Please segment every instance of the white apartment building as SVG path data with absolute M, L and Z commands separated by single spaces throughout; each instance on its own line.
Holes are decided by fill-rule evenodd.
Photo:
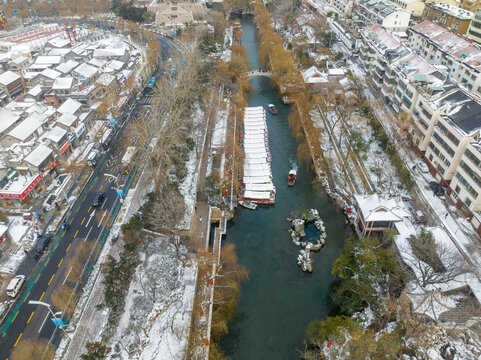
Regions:
M 460 163 L 450 184 L 450 188 L 452 189 L 451 196 L 456 201 L 456 207 L 463 210 L 468 213 L 471 211 L 481 211 L 481 145 L 479 141 L 469 142 L 461 158 Z
M 359 27 L 364 28 L 376 24 L 380 25 L 387 30 L 391 32 L 406 32 L 409 27 L 412 14 L 410 11 L 401 8 L 385 0 L 360 0 L 356 3 L 353 18 Z
M 423 21 L 423 22 L 410 28 L 409 46 L 430 63 L 434 65 L 442 65 L 446 67 L 449 78 L 477 96 L 481 96 L 481 50 L 475 46 L 469 41 L 460 37 L 429 21 Z
M 354 0 L 324 0 L 326 1 L 318 0 L 307 0 L 307 4 L 310 9 L 315 12 L 321 15 L 326 16 L 329 11 L 333 11 L 337 13 L 341 16 L 347 16 L 352 14 L 354 6 Z

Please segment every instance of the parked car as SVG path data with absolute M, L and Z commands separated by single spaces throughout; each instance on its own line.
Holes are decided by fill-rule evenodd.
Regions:
M 425 173 L 429 173 L 429 169 L 427 165 L 423 162 L 419 162 L 418 161 L 417 166 L 421 172 Z
M 437 195 L 439 196 L 443 196 L 445 195 L 445 191 L 441 184 L 438 183 L 434 181 L 430 181 L 432 182 L 429 182 L 429 186 L 432 191 Z
M 15 298 L 18 294 L 25 281 L 25 275 L 17 275 L 11 280 L 7 286 L 6 291 L 7 295 L 11 297 L 11 298 Z
M 45 251 L 49 245 L 53 238 L 53 235 L 42 235 L 37 242 L 35 250 L 36 256 L 41 256 Z
M 95 207 L 100 206 L 102 203 L 105 197 L 104 193 L 97 193 L 94 198 L 92 202 L 92 206 Z

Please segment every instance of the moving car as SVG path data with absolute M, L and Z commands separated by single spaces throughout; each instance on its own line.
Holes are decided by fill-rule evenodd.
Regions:
M 92 206 L 95 207 L 100 206 L 102 203 L 105 197 L 104 193 L 97 193 L 94 198 L 92 202 Z
M 15 298 L 18 294 L 25 281 L 25 275 L 17 275 L 10 281 L 6 289 L 6 294 L 12 298 Z
M 35 250 L 36 256 L 40 256 L 44 253 L 51 241 L 53 237 L 52 235 L 42 235 L 37 242 Z

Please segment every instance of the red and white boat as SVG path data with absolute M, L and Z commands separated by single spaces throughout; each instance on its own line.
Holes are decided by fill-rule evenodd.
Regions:
M 296 170 L 290 170 L 288 176 L 288 180 L 287 182 L 288 186 L 294 186 L 296 179 Z

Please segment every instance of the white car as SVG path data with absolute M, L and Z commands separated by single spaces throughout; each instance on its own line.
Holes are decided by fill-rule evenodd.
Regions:
M 418 164 L 417 162 L 417 166 L 421 172 L 425 173 L 429 173 L 429 169 L 427 165 L 423 162 L 419 162 Z
M 18 294 L 21 288 L 25 281 L 25 276 L 23 275 L 16 275 L 10 282 L 7 287 L 6 291 L 7 295 L 11 297 L 11 298 L 15 298 Z

